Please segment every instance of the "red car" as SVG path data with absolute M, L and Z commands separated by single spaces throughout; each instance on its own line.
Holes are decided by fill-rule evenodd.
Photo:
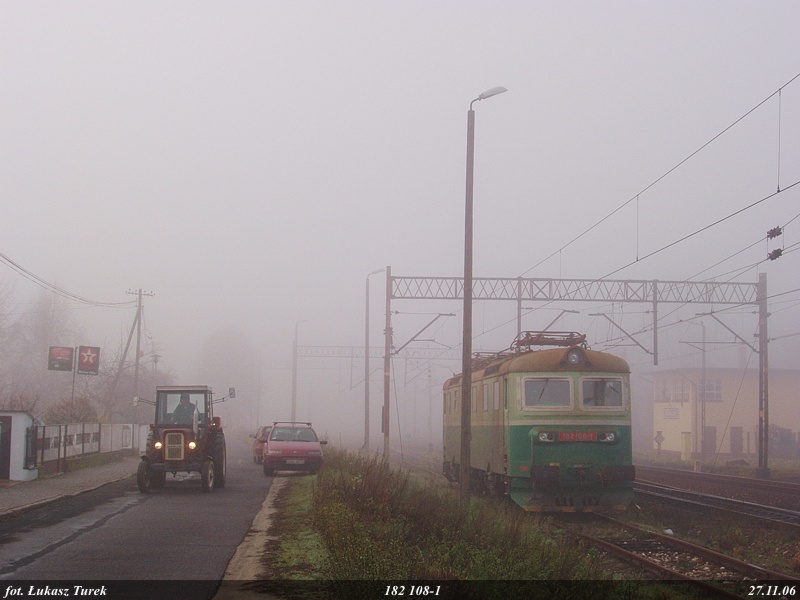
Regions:
M 264 448 L 271 430 L 273 426 L 260 426 L 255 435 L 249 436 L 254 439 L 252 446 L 253 456 L 253 463 L 261 464 L 263 460 Z
M 274 422 L 267 442 L 264 446 L 263 457 L 263 471 L 266 476 L 272 476 L 277 471 L 300 471 L 314 474 L 322 467 L 323 459 L 321 446 L 327 444 L 327 440 L 320 440 L 309 422 Z

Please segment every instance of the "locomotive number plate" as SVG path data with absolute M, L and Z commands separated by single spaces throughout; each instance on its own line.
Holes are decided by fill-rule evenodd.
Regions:
M 580 431 L 575 432 L 559 432 L 558 436 L 558 440 L 564 442 L 580 442 L 597 441 L 597 432 L 589 431 L 590 432 Z

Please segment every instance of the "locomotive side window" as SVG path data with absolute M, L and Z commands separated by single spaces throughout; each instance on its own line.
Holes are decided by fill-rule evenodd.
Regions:
M 494 401 L 494 409 L 495 411 L 499 410 L 500 390 L 500 382 L 495 380 L 494 385 L 493 399 Z
M 570 406 L 571 396 L 571 387 L 569 379 L 545 378 L 536 378 L 524 380 L 524 408 L 565 407 Z
M 622 380 L 617 378 L 585 378 L 582 382 L 582 403 L 584 407 L 612 407 L 619 408 L 623 407 Z

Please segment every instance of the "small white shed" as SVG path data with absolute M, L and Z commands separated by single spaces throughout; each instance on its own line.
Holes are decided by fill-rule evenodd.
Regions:
M 29 481 L 38 478 L 38 468 L 28 469 L 26 463 L 26 454 L 27 432 L 34 424 L 34 419 L 29 413 L 22 411 L 0 411 L 0 479 L 5 479 L 13 481 Z

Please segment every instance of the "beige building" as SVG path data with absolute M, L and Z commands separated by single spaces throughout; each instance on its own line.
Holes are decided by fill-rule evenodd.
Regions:
M 654 448 L 662 451 L 679 453 L 683 459 L 703 459 L 708 462 L 723 455 L 726 459 L 733 457 L 758 456 L 758 401 L 759 379 L 757 369 L 707 368 L 704 374 L 702 369 L 673 369 L 652 374 L 654 395 L 653 412 Z M 768 386 L 769 457 L 798 457 L 798 432 L 800 428 L 800 370 L 769 370 Z

